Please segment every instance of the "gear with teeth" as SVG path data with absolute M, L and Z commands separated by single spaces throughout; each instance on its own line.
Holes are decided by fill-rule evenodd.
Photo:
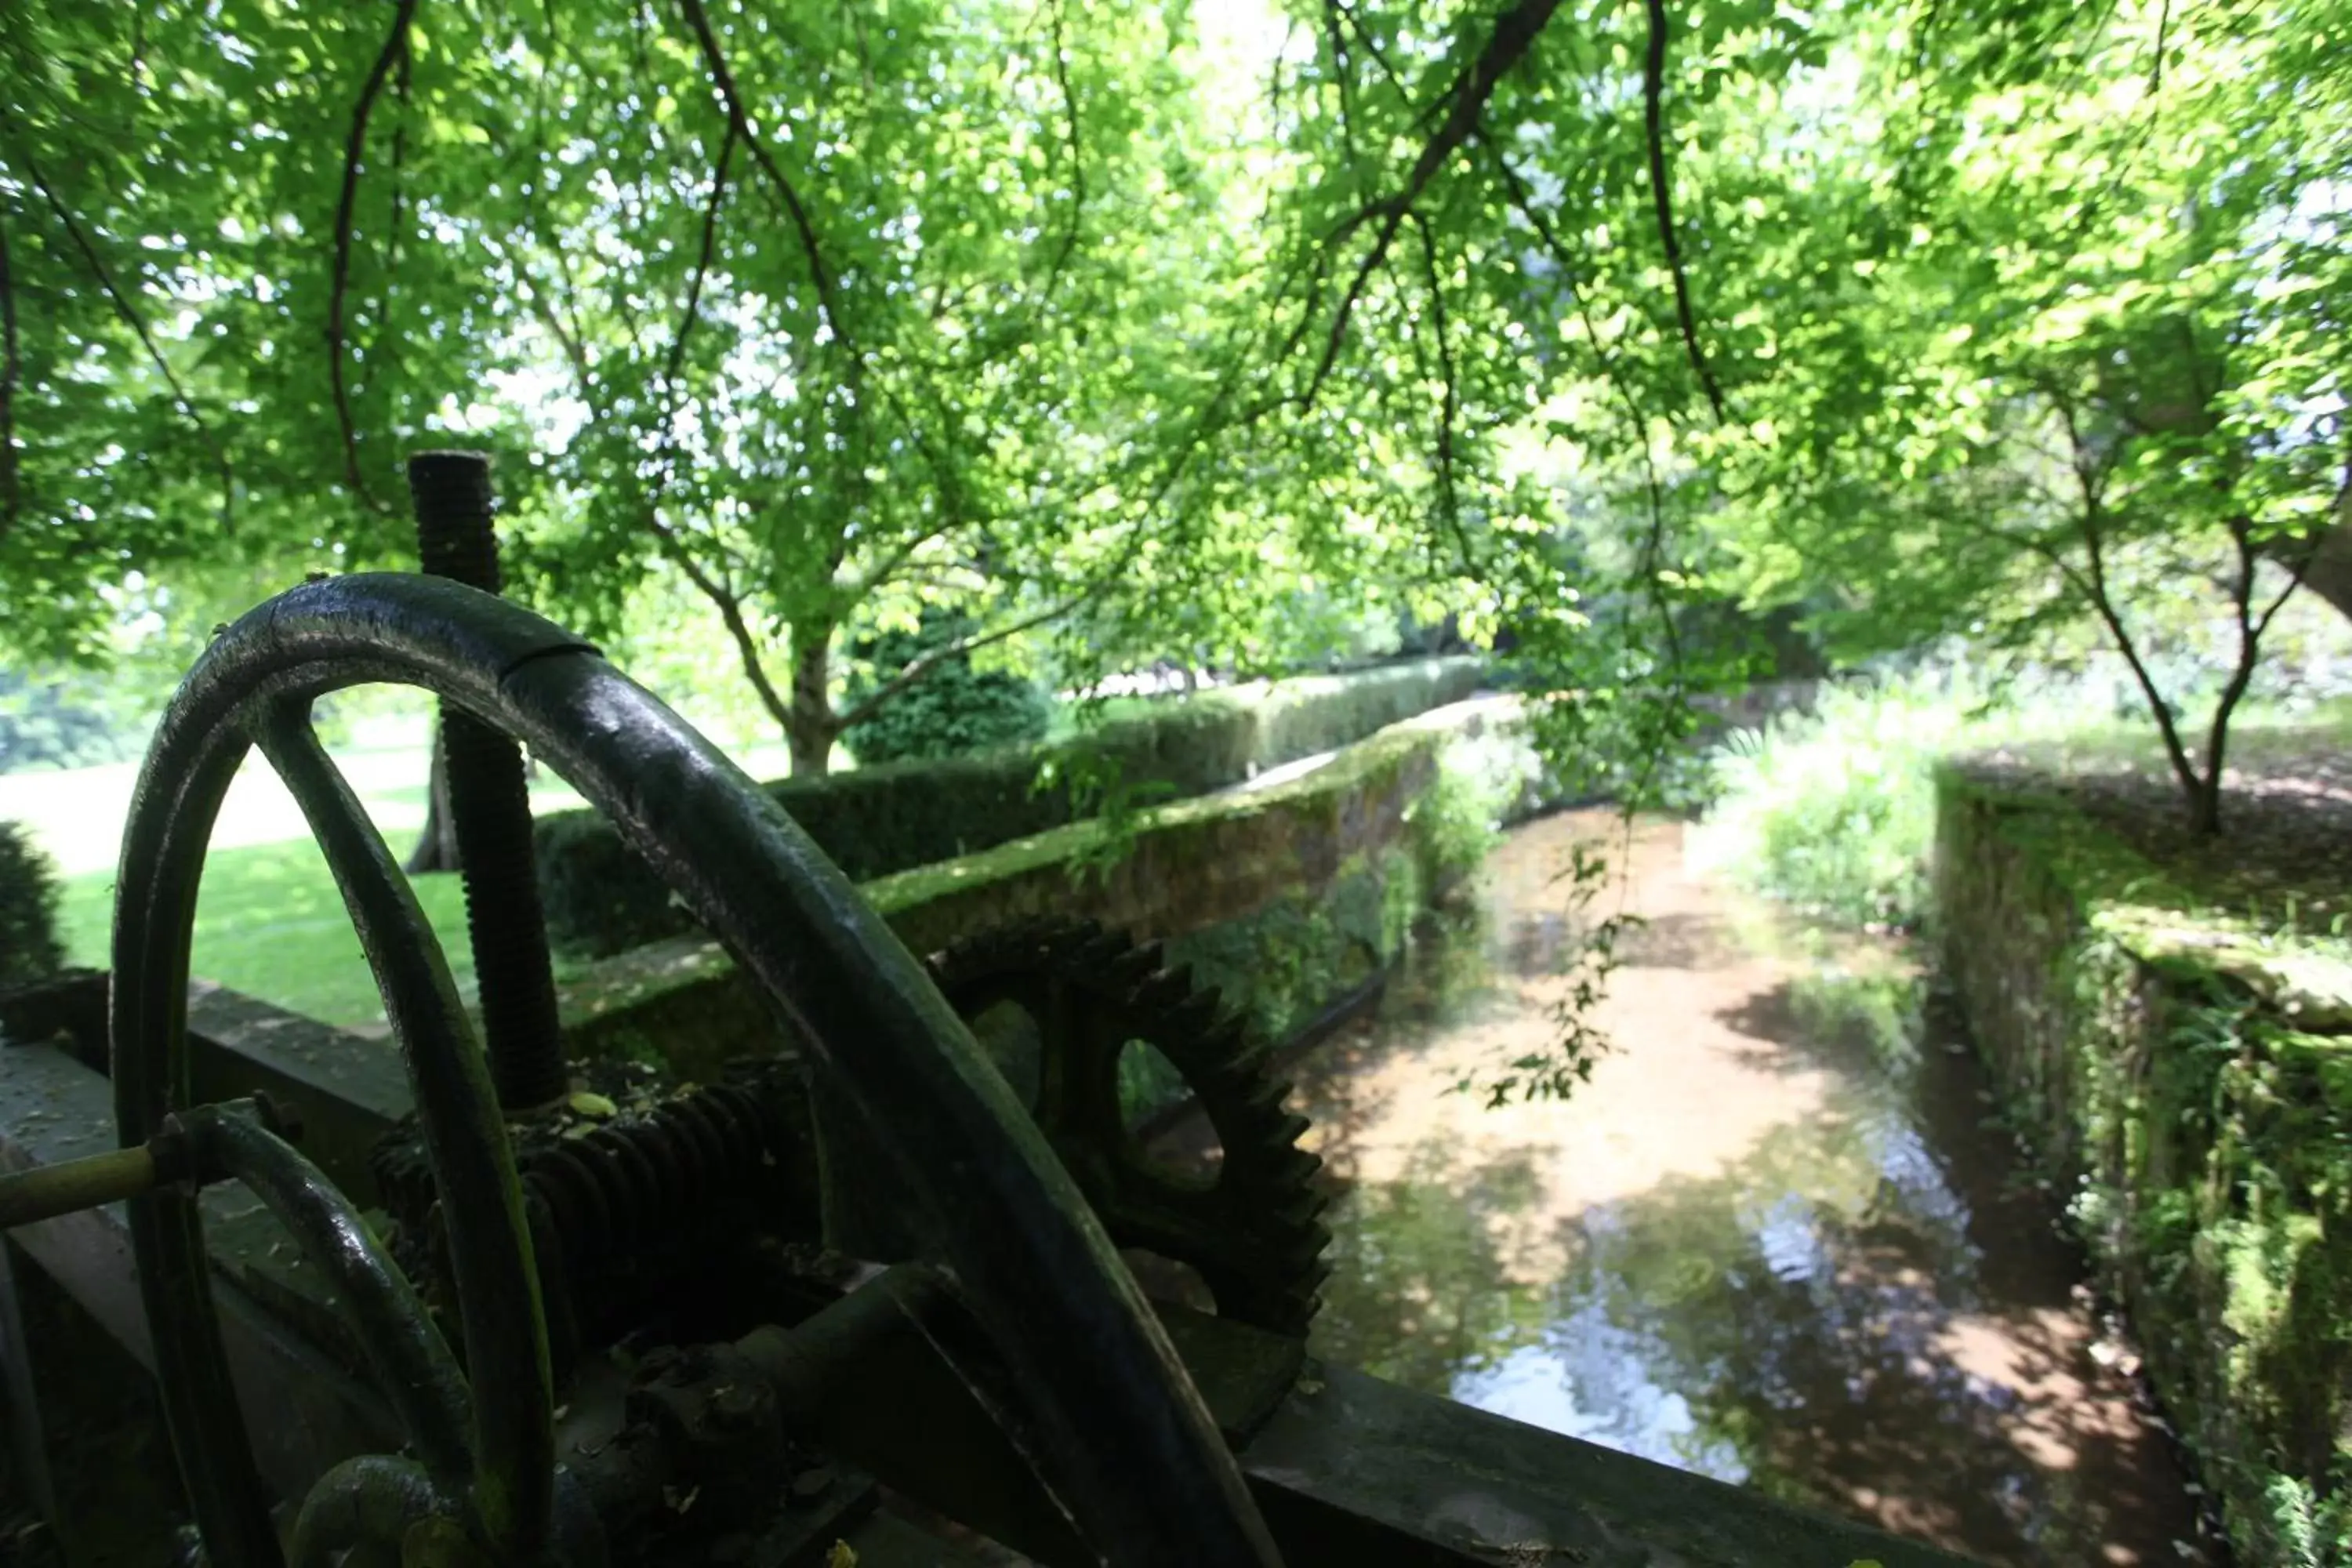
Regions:
M 1145 1250 L 1192 1268 L 1206 1286 L 1221 1316 L 1286 1335 L 1303 1336 L 1322 1302 L 1318 1292 L 1331 1268 L 1322 1258 L 1330 1236 L 1318 1218 L 1327 1201 L 1313 1182 L 1322 1162 L 1297 1142 L 1309 1122 L 1284 1107 L 1290 1085 L 1274 1079 L 1213 992 L 1196 987 L 1188 971 L 1167 969 L 1158 944 L 1142 945 L 1087 921 L 1054 921 L 981 934 L 932 956 L 929 966 L 942 993 L 992 1053 L 1119 1248 Z M 1187 1171 L 1150 1157 L 1125 1122 L 1119 1098 L 1120 1058 L 1136 1041 L 1156 1047 L 1198 1100 L 1223 1150 L 1213 1169 Z

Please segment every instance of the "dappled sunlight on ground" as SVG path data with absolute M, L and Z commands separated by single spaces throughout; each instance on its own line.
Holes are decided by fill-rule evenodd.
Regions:
M 1317 1060 L 1318 1072 L 1344 1071 L 1344 1092 L 1311 1089 L 1312 1133 L 1342 1180 L 1377 1184 L 1402 1178 L 1417 1150 L 1434 1143 L 1482 1163 L 1523 1157 L 1538 1193 L 1524 1208 L 1493 1222 L 1512 1232 L 1507 1260 L 1515 1278 L 1534 1281 L 1555 1274 L 1561 1261 L 1558 1233 L 1527 1226 L 1528 1214 L 1562 1217 L 1651 1190 L 1672 1176 L 1711 1177 L 1752 1152 L 1771 1129 L 1822 1112 L 1830 1079 L 1822 1070 L 1792 1064 L 1743 1022 L 1742 1010 L 1768 999 L 1783 976 L 1774 962 L 1730 952 L 1716 938 L 1701 952 L 1666 950 L 1654 937 L 1690 930 L 1676 919 L 1698 914 L 1705 895 L 1683 872 L 1673 832 L 1651 830 L 1634 847 L 1626 897 L 1658 924 L 1630 938 L 1601 1022 L 1612 1038 L 1636 1047 L 1602 1059 L 1571 1108 L 1551 1102 L 1522 1103 L 1489 1111 L 1476 1095 L 1431 1091 L 1484 1071 L 1496 1060 L 1543 1050 L 1558 1033 L 1552 1013 L 1569 988 L 1550 963 L 1557 943 L 1538 920 L 1506 934 L 1507 966 L 1489 994 L 1465 1005 L 1462 1016 L 1435 1025 L 1404 1049 L 1355 1035 Z M 1522 829 L 1501 896 L 1536 901 L 1592 821 L 1560 816 Z

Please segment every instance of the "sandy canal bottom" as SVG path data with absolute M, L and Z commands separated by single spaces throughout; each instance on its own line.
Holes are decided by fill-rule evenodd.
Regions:
M 2012 1147 L 1991 1127 L 1982 1075 L 1896 943 L 1824 940 L 1685 869 L 1679 826 L 1571 813 L 1522 826 L 1496 851 L 1468 908 L 1421 948 L 1381 1010 L 1306 1064 L 1299 1090 L 1336 1187 L 1334 1274 L 1315 1336 L 1320 1354 L 1549 1428 L 1874 1522 L 1997 1563 L 2122 1565 L 2210 1562 L 2182 1475 L 2137 1387 L 2132 1352 L 2093 1311 L 2080 1257 L 2056 1232 L 2056 1203 L 2024 1184 Z M 1599 1018 L 1615 1046 L 1570 1100 L 1493 1109 L 1455 1087 L 1555 1041 L 1570 944 L 1561 875 L 1578 841 L 1603 840 L 1626 879 L 1597 905 L 1640 913 Z

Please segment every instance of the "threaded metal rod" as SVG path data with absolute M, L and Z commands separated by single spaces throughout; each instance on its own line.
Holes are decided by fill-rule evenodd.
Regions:
M 440 717 L 450 816 L 454 826 L 491 1076 L 502 1109 L 511 1112 L 541 1108 L 563 1097 L 568 1085 L 544 917 L 536 880 L 527 781 L 520 745 L 462 710 L 444 702 Z M 422 569 L 494 594 L 501 591 L 488 458 L 478 452 L 436 451 L 415 454 L 407 463 Z

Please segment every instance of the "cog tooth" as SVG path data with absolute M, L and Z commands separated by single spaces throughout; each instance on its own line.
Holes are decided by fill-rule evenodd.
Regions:
M 1179 1026 L 1188 1029 L 1192 1026 L 1191 1007 L 1194 995 L 1185 976 L 1159 969 L 1142 982 L 1137 999 L 1139 1005 L 1172 1014 Z
M 1266 1139 L 1268 1142 L 1278 1142 L 1286 1145 L 1294 1144 L 1312 1125 L 1310 1119 L 1297 1112 L 1285 1112 Z
M 1221 1092 L 1250 1100 L 1266 1078 L 1265 1070 L 1267 1054 L 1262 1047 L 1246 1046 L 1211 1066 L 1209 1075 Z
M 1268 1151 L 1260 1162 L 1254 1162 L 1254 1175 L 1265 1182 L 1273 1184 L 1303 1185 L 1321 1169 L 1323 1162 L 1316 1155 L 1292 1145 Z
M 1251 1110 L 1262 1113 L 1278 1113 L 1296 1086 L 1289 1080 L 1263 1079 L 1254 1083 L 1245 1094 L 1244 1104 Z
M 1320 1223 L 1310 1223 L 1294 1237 L 1283 1244 L 1282 1250 L 1286 1260 L 1295 1267 L 1303 1268 L 1318 1264 L 1323 1253 L 1332 1240 L 1331 1231 Z
M 1171 976 L 1184 990 L 1174 1005 L 1175 1015 L 1183 1026 L 1205 1037 L 1223 1033 L 1228 1023 L 1228 1010 L 1221 993 L 1210 987 L 1194 987 L 1189 976 Z M 1238 1012 L 1232 1014 L 1233 1021 L 1238 1022 Z
M 1074 965 L 1093 968 L 1107 966 L 1121 960 L 1134 950 L 1133 937 L 1122 931 L 1090 925 L 1084 928 L 1085 933 L 1082 942 L 1076 945 L 1073 954 Z
M 1155 1007 L 1162 1005 L 1150 994 L 1161 973 L 1154 953 L 1148 949 L 1130 949 L 1108 960 L 1104 965 L 1113 984 L 1130 993 L 1132 1001 L 1143 1006 Z
M 1284 1227 L 1297 1229 L 1315 1226 L 1329 1205 L 1330 1198 L 1327 1194 L 1310 1188 L 1299 1193 L 1274 1215 L 1276 1222 Z

